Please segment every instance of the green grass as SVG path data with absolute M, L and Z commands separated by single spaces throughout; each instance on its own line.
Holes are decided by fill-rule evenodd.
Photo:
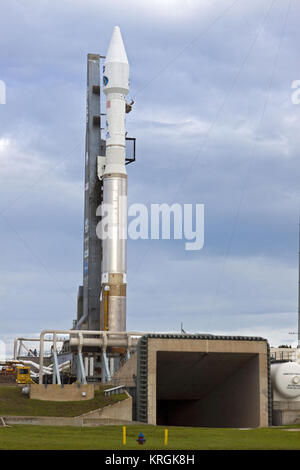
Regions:
M 300 450 L 300 432 L 286 432 L 283 427 L 279 428 L 266 428 L 249 430 L 169 427 L 169 443 L 167 447 L 164 446 L 164 427 L 160 426 L 135 425 L 127 427 L 127 446 L 122 445 L 122 426 L 105 426 L 90 428 L 73 427 L 31 426 L 17 425 L 10 428 L 0 428 L 0 450 L 8 449 L 15 450 L 19 449 L 68 450 L 124 449 L 131 450 L 135 449 L 144 450 L 175 449 L 244 450 L 248 449 L 253 450 Z M 144 446 L 137 445 L 136 439 L 141 431 L 147 440 Z
M 95 392 L 95 397 L 93 399 L 85 401 L 65 402 L 56 402 L 30 399 L 21 393 L 21 389 L 17 387 L 12 387 L 0 386 L 0 416 L 45 416 L 68 417 L 74 417 L 105 406 L 127 398 L 127 394 L 113 395 L 105 398 L 103 389 Z

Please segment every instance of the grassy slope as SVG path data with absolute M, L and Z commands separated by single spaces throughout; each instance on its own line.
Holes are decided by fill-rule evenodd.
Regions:
M 81 449 L 85 450 L 102 449 L 138 449 L 143 450 L 152 449 L 167 449 L 163 444 L 164 427 L 144 426 L 127 426 L 127 447 L 122 446 L 122 426 L 107 426 L 91 428 L 27 426 L 18 426 L 10 428 L 0 428 L 0 449 L 61 449 L 68 450 Z M 199 428 L 183 428 L 169 427 L 169 442 L 168 449 L 232 449 L 236 450 L 243 449 L 262 449 L 285 450 L 300 449 L 300 432 L 289 432 L 281 428 L 271 428 L 248 430 Z M 145 446 L 139 446 L 136 442 L 136 438 L 141 431 L 147 440 Z
M 16 387 L 8 387 L 2 386 L 0 389 L 0 416 L 6 415 L 17 416 L 46 416 L 69 417 L 76 416 L 105 406 L 127 398 L 125 394 L 115 395 L 105 398 L 103 390 L 95 391 L 95 395 L 94 399 L 80 402 L 56 402 L 37 400 L 32 400 L 21 393 L 21 389 Z

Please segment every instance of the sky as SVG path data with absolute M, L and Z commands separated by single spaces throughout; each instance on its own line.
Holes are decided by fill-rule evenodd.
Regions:
M 296 343 L 297 315 L 298 263 L 300 107 L 292 101 L 292 83 L 300 78 L 299 55 L 299 3 L 295 0 L 146 0 L 102 0 L 0 0 L 0 80 L 6 85 L 6 104 L 0 104 L 0 337 L 10 352 L 13 339 L 18 336 L 38 336 L 42 329 L 69 329 L 76 316 L 77 288 L 82 282 L 83 217 L 86 92 L 86 61 L 88 52 L 105 55 L 114 25 L 120 26 L 130 64 L 130 91 L 127 98 L 136 100 L 133 110 L 127 117 L 127 134 L 137 139 L 137 161 L 128 167 L 128 203 L 205 204 L 205 241 L 202 251 L 185 251 L 185 240 L 128 240 L 127 281 L 127 329 L 137 331 L 180 331 L 181 323 L 187 332 L 266 337 L 272 346 Z M 102 113 L 106 109 L 102 95 Z

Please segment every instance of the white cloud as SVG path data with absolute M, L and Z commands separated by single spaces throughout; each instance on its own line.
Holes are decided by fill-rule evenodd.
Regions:
M 0 163 L 1 167 L 0 184 L 1 206 L 0 210 L 9 211 L 16 205 L 22 204 L 26 199 L 30 201 L 32 197 L 37 198 L 40 202 L 44 201 L 47 205 L 50 200 L 53 206 L 60 204 L 62 194 L 65 207 L 70 206 L 82 205 L 82 196 L 83 182 L 70 179 L 68 174 L 65 161 L 52 161 L 50 157 L 34 150 L 30 151 L 28 143 L 21 146 L 20 139 L 2 138 L 0 141 Z

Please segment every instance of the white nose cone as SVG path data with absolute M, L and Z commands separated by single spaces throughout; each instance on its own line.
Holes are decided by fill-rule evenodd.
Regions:
M 126 95 L 129 90 L 129 65 L 120 29 L 117 25 L 113 31 L 105 61 L 103 72 L 103 79 L 104 93 L 122 93 Z
M 120 29 L 118 26 L 115 26 L 111 38 L 108 50 L 106 57 L 105 64 L 109 63 L 110 62 L 115 62 L 124 63 L 128 64 L 128 61 L 123 41 Z

